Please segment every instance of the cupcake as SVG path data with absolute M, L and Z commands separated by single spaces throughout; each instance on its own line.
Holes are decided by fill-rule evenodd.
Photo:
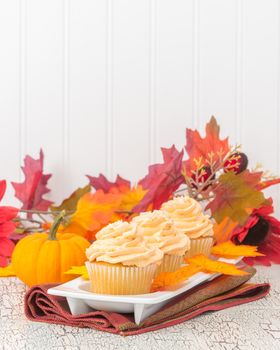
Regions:
M 191 257 L 198 254 L 202 254 L 209 256 L 214 242 L 214 238 L 213 225 L 208 216 L 203 214 L 202 209 L 199 203 L 195 200 L 187 196 L 183 196 L 179 197 L 175 197 L 174 199 L 167 202 L 162 205 L 161 209 L 165 211 L 168 215 L 174 222 L 174 224 L 178 231 L 185 234 L 189 237 L 190 241 L 190 249 L 186 253 L 185 257 Z
M 151 247 L 147 246 L 142 238 L 137 235 L 136 225 L 131 223 L 119 221 L 108 225 L 101 230 L 96 235 L 96 239 L 86 251 L 87 260 L 86 264 L 90 278 L 92 292 L 104 294 L 125 295 L 140 294 L 149 293 L 152 282 L 158 267 L 162 260 L 163 254 L 161 250 L 155 247 Z
M 157 274 L 161 272 L 172 272 L 177 270 L 183 262 L 183 259 L 186 252 L 190 247 L 190 240 L 184 233 L 180 232 L 175 228 L 173 220 L 170 219 L 165 212 L 158 210 L 151 212 L 144 212 L 133 218 L 132 223 L 137 224 L 137 232 L 149 246 L 156 247 L 162 251 L 164 255 L 163 260 L 158 269 Z

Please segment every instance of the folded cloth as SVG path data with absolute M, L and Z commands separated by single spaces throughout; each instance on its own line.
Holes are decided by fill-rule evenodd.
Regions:
M 146 332 L 153 331 L 178 324 L 193 318 L 205 312 L 222 310 L 234 306 L 250 302 L 261 298 L 265 296 L 269 293 L 270 285 L 266 283 L 258 284 L 246 283 L 255 273 L 255 269 L 247 266 L 244 270 L 248 271 L 248 275 L 242 276 L 221 276 L 213 280 L 200 285 L 191 290 L 184 293 L 173 299 L 160 310 L 143 321 L 140 325 L 136 325 L 132 314 L 120 314 L 111 312 L 99 311 L 93 311 L 86 314 L 76 315 L 71 315 L 66 299 L 62 297 L 54 296 L 47 294 L 47 290 L 55 285 L 38 285 L 31 288 L 25 295 L 25 313 L 28 319 L 34 321 L 66 325 L 77 327 L 86 327 L 117 334 L 125 336 L 139 334 Z

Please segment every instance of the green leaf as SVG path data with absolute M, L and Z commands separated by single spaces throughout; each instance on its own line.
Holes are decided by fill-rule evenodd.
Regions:
M 250 214 L 250 209 L 258 208 L 266 202 L 266 200 L 262 192 L 256 189 L 257 185 L 260 180 L 261 173 L 251 173 L 247 170 L 237 175 L 233 172 L 222 174 L 219 179 L 219 183 L 217 187 L 213 189 L 215 197 L 208 205 L 206 209 L 210 209 L 213 217 L 219 224 L 226 217 L 238 222 L 239 224 L 243 225 Z
M 69 211 L 75 211 L 79 200 L 83 195 L 91 191 L 91 187 L 89 183 L 88 185 L 82 188 L 79 188 L 72 193 L 67 199 L 63 200 L 61 204 L 58 206 L 51 206 L 50 210 L 51 209 L 53 211 L 60 211 L 64 210 Z

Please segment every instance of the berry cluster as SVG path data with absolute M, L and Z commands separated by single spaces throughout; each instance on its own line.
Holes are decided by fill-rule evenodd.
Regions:
M 240 173 L 246 169 L 248 165 L 248 158 L 245 153 L 239 152 L 235 152 L 224 162 L 223 167 L 224 172 L 228 172 L 232 171 L 236 174 Z M 216 175 L 217 174 L 213 173 L 210 166 L 207 165 L 200 168 L 199 171 L 191 176 L 192 180 L 193 180 L 192 185 L 193 188 L 197 189 L 197 183 L 201 184 L 205 183 L 208 179 L 213 180 L 215 179 Z M 203 186 L 203 190 L 207 190 L 207 188 L 211 185 L 209 184 L 204 187 Z

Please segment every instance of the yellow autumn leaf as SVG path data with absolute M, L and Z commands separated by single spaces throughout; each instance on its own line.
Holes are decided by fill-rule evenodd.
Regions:
M 232 242 L 231 241 L 227 241 L 213 247 L 211 251 L 212 254 L 217 256 L 221 256 L 227 258 L 234 258 L 242 256 L 247 257 L 265 256 L 264 255 L 264 254 L 257 252 L 257 246 L 241 245 L 236 245 Z
M 89 279 L 89 278 L 86 266 L 84 265 L 82 266 L 72 266 L 69 270 L 65 272 L 65 274 L 76 275 L 81 275 L 81 277 L 87 280 Z
M 137 185 L 139 186 L 130 189 L 128 188 L 122 192 L 122 196 L 120 205 L 119 209 L 123 211 L 127 211 L 130 212 L 143 198 L 147 191 L 143 189 L 141 185 Z
M 13 268 L 11 264 L 6 267 L 0 267 L 0 277 L 5 277 L 16 276 L 15 271 L 14 272 Z
M 248 273 L 242 270 L 238 269 L 235 265 L 223 262 L 217 261 L 212 260 L 203 255 L 196 255 L 196 256 L 186 259 L 186 262 L 192 265 L 199 267 L 202 272 L 211 273 L 219 273 L 229 275 L 244 275 L 248 274 Z

